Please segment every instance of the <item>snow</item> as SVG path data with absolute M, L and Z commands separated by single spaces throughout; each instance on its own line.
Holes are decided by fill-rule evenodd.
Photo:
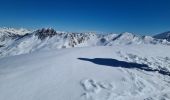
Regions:
M 167 74 L 163 74 L 158 71 L 149 71 L 144 68 L 139 68 L 145 64 L 149 66 L 149 68 L 163 70 L 163 68 L 167 68 L 165 72 L 170 73 L 170 52 L 169 54 L 170 47 L 165 45 L 117 45 L 113 46 L 107 46 L 85 47 L 80 48 L 54 49 L 47 50 L 41 51 L 36 51 L 29 54 L 24 54 L 16 56 L 1 58 L 0 61 L 0 100 L 170 100 L 170 76 Z M 123 63 L 131 65 L 131 68 L 125 67 Z M 134 65 L 139 65 L 139 67 L 132 66 Z
M 32 33 L 32 32 L 33 31 L 22 28 L 17 29 L 13 28 L 9 28 L 3 27 L 4 28 L 0 28 L 0 49 L 3 48 L 7 48 L 5 47 L 9 48 L 7 47 L 12 44 L 19 39 L 19 38 L 24 36 L 24 35 Z
M 141 45 L 145 44 L 160 45 L 170 45 L 170 41 L 169 43 L 167 40 L 156 39 L 152 37 L 148 36 L 141 36 L 135 35 L 131 33 L 126 32 L 121 34 L 107 34 L 101 35 L 103 34 L 97 34 L 92 32 L 84 33 L 78 33 L 60 32 L 50 28 L 45 28 L 38 30 L 28 34 L 25 33 L 25 31 L 24 31 L 25 35 L 15 35 L 18 34 L 22 34 L 22 31 L 14 31 L 14 34 L 13 32 L 12 37 L 10 36 L 6 36 L 4 40 L 4 36 L 0 36 L 0 58 L 17 55 L 30 53 L 32 52 L 44 50 L 67 48 L 80 47 L 102 46 L 106 46 L 125 45 Z M 8 28 L 4 30 L 10 30 Z M 6 34 L 8 33 L 4 33 L 2 34 Z
M 150 36 L 140 36 L 127 32 L 120 34 L 108 34 L 102 35 L 91 32 L 85 33 L 73 33 L 56 31 L 51 28 L 44 28 L 33 32 L 26 29 L 0 28 L 0 100 L 170 100 L 170 52 L 169 54 L 170 46 L 170 42 L 164 39 L 157 39 Z
M 20 35 L 26 35 L 24 34 L 29 33 L 33 32 L 33 31 L 23 28 L 17 28 L 19 29 L 14 28 L 10 28 L 5 27 L 1 28 L 0 29 L 0 34 L 5 33 L 10 33 Z

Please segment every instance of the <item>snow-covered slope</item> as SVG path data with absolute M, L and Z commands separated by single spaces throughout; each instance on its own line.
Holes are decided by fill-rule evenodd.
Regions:
M 12 28 L 2 27 L 4 28 L 0 28 L 0 33 L 7 33 L 21 35 L 25 35 L 27 33 L 31 33 L 32 31 L 24 28 L 20 28 L 16 29 L 17 28 Z
M 144 36 L 136 35 L 132 33 L 125 32 L 125 33 L 120 34 L 114 38 L 113 39 L 112 41 L 108 41 L 110 42 L 106 45 L 123 45 L 121 44 L 126 45 L 133 45 L 148 44 L 154 44 L 152 45 L 158 44 L 169 45 L 170 43 L 169 42 L 165 40 L 165 41 L 158 39 L 156 39 L 150 36 Z
M 153 38 L 161 39 L 165 39 L 169 41 L 170 41 L 170 31 L 168 31 L 163 33 L 153 36 L 155 37 Z
M 65 32 L 55 31 L 54 29 L 50 28 L 43 28 L 28 34 L 25 34 L 29 31 L 23 31 L 23 33 L 21 32 L 23 35 L 19 35 L 18 36 L 19 32 L 16 32 L 10 33 L 10 36 L 8 36 L 9 32 L 4 33 L 6 37 L 5 40 L 0 42 L 0 58 L 8 56 L 18 55 L 28 53 L 32 53 L 30 52 L 36 51 L 50 49 L 54 49 L 59 48 L 57 49 L 64 48 L 80 47 L 95 46 L 105 46 L 124 45 L 134 45 L 149 44 L 158 45 L 156 44 L 166 45 L 170 45 L 170 42 L 166 41 L 167 40 L 156 39 L 149 36 L 141 36 L 135 35 L 131 33 L 126 32 L 121 34 L 97 34 L 92 32 L 84 33 L 75 33 Z M 0 36 L 0 39 L 4 37 L 5 36 Z M 11 35 L 12 33 L 12 37 Z
M 169 54 L 170 47 L 163 45 L 126 45 L 122 46 L 120 45 L 118 46 L 110 47 L 106 46 L 77 48 L 64 49 L 56 50 L 58 49 L 36 52 L 29 54 L 3 58 L 4 59 L 0 59 L 0 100 L 170 100 L 170 52 Z
M 22 28 L 18 29 L 10 28 L 3 27 L 5 28 L 0 28 L 0 47 L 5 47 L 9 45 L 15 41 L 16 40 L 28 33 L 32 33 L 32 31 Z
M 95 33 L 78 33 L 56 32 L 55 30 L 51 29 L 41 29 L 36 31 L 31 34 L 27 34 L 21 37 L 14 42 L 7 46 L 8 47 L 0 48 L 0 56 L 3 57 L 11 55 L 17 55 L 21 54 L 28 53 L 35 51 L 50 49 L 61 48 L 81 47 L 88 46 L 93 46 L 97 45 L 98 37 Z

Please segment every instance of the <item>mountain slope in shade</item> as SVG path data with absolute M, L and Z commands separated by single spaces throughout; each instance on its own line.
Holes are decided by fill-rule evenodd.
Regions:
M 154 38 L 161 39 L 167 39 L 165 40 L 170 41 L 170 31 L 165 32 L 160 34 L 155 35 Z
M 0 59 L 0 100 L 169 100 L 170 98 L 170 59 L 169 46 L 155 45 L 133 45 L 123 46 L 119 45 L 119 46 L 110 47 L 106 46 L 100 47 L 92 47 L 76 48 L 55 50 L 51 50 L 36 52 L 29 54 L 10 57 Z

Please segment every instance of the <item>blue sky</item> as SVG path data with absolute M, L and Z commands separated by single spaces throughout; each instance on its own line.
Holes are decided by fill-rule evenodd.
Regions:
M 112 32 L 120 33 L 125 31 L 130 32 L 142 34 L 154 34 L 170 30 L 170 0 L 0 0 L 0 27 L 13 27 L 17 28 L 21 27 L 33 29 L 45 27 L 52 27 L 58 30 L 77 32 L 84 31 Z

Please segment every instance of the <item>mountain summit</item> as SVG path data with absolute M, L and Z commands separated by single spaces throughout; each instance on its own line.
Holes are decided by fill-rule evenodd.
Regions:
M 170 41 L 170 31 L 165 32 L 160 34 L 155 35 L 154 38 L 161 39 L 167 39 L 165 40 Z

